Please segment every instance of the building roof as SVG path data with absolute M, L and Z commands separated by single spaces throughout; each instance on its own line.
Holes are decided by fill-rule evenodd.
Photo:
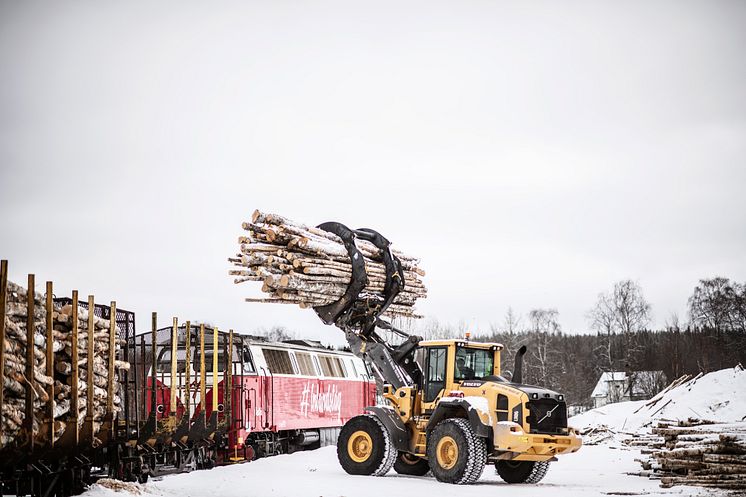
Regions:
M 626 378 L 626 372 L 604 372 L 599 379 L 592 393 L 591 397 L 606 397 L 608 394 L 608 386 L 609 382 L 616 381 L 624 381 Z
M 626 372 L 604 372 L 599 379 L 590 397 L 606 397 L 608 394 L 608 385 L 612 382 L 624 382 L 627 378 Z M 662 371 L 636 371 L 632 373 L 632 377 L 636 380 L 632 387 L 634 395 L 642 392 L 637 383 L 655 378 L 662 374 Z

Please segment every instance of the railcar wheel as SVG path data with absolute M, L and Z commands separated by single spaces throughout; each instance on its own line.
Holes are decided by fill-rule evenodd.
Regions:
M 337 453 L 340 464 L 348 474 L 381 476 L 386 474 L 394 464 L 398 452 L 393 448 L 388 431 L 375 415 L 362 415 L 353 418 L 345 424 L 340 433 L 337 445 Z
M 398 474 L 418 476 L 425 476 L 430 470 L 429 464 L 427 460 L 410 454 L 405 452 L 399 452 L 394 465 L 394 469 Z
M 549 461 L 538 462 L 528 461 L 497 461 L 495 465 L 498 474 L 505 482 L 513 484 L 516 483 L 528 483 L 535 484 L 542 480 L 546 475 L 549 468 Z
M 484 438 L 477 436 L 466 419 L 458 418 L 449 418 L 438 423 L 429 436 L 427 443 L 427 456 L 432 473 L 439 481 L 456 484 L 470 484 L 476 482 L 482 474 L 486 460 L 486 446 Z

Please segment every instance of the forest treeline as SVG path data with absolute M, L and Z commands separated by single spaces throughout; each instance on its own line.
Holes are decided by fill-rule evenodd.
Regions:
M 651 397 L 669 382 L 684 374 L 705 373 L 746 363 L 746 285 L 733 282 L 726 278 L 701 279 L 688 301 L 688 320 L 683 324 L 677 315 L 670 316 L 664 329 L 656 330 L 650 329 L 652 307 L 645 299 L 639 285 L 630 279 L 617 282 L 610 292 L 600 294 L 597 301 L 587 314 L 588 324 L 593 333 L 579 334 L 564 333 L 559 323 L 559 312 L 555 309 L 533 309 L 525 316 L 517 315 L 510 307 L 501 324 L 492 324 L 490 332 L 472 338 L 476 340 L 500 342 L 504 345 L 501 368 L 505 372 L 512 372 L 515 352 L 523 345 L 529 347 L 523 365 L 523 382 L 554 388 L 564 393 L 570 404 L 592 406 L 591 394 L 601 374 L 610 371 L 625 371 L 631 378 L 637 371 L 662 371 L 665 376 L 650 376 L 638 386 Z M 463 336 L 465 329 L 431 321 L 422 328 L 425 338 L 441 338 Z

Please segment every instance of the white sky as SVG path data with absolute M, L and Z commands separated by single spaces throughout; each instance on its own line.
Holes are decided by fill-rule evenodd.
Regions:
M 226 258 L 235 252 L 242 223 L 256 207 L 311 224 L 331 220 L 379 230 L 401 249 L 421 257 L 431 295 L 419 307 L 426 315 L 484 330 L 502 319 L 509 304 L 523 314 L 536 307 L 557 307 L 565 332 L 586 331 L 585 314 L 599 294 L 624 277 L 639 280 L 661 326 L 672 310 L 685 316 L 686 301 L 698 279 L 718 275 L 746 281 L 746 3 L 737 1 L 529 2 L 15 2 L 0 0 L 0 257 L 10 259 L 12 279 L 23 283 L 27 271 L 55 281 L 58 295 L 75 288 L 137 312 L 140 331 L 148 330 L 150 311 L 158 311 L 164 327 L 173 315 L 249 332 L 279 323 L 305 336 L 338 342 L 342 335 L 298 307 L 250 304 L 241 301 L 259 289 L 231 283 Z

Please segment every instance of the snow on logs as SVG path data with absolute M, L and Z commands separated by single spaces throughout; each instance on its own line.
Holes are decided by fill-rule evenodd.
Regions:
M 228 259 L 237 269 L 229 270 L 236 284 L 251 281 L 262 282 L 262 291 L 269 296 L 262 298 L 246 298 L 250 302 L 298 304 L 302 309 L 332 303 L 344 294 L 352 277 L 352 267 L 348 253 L 340 238 L 335 235 L 320 229 L 304 225 L 275 214 L 264 213 L 257 210 L 253 213 L 251 221 L 242 223 L 247 234 L 238 238 L 240 250 L 236 256 Z M 419 266 L 419 259 L 394 250 L 394 255 L 400 260 L 404 275 L 405 285 L 383 316 L 390 317 L 418 317 L 414 307 L 417 299 L 426 297 L 427 291 L 422 280 L 425 273 Z M 361 296 L 369 295 L 382 298 L 386 274 L 380 250 L 371 243 L 357 238 L 356 244 L 363 256 L 368 279 L 368 283 Z
M 87 309 L 79 305 L 76 313 L 72 305 L 52 305 L 52 298 L 35 292 L 30 300 L 27 289 L 8 280 L 3 311 L 4 319 L 2 362 L 2 387 L 0 421 L 0 450 L 8 446 L 45 445 L 58 441 L 77 422 L 78 432 L 88 431 L 92 441 L 101 428 L 109 412 L 115 419 L 123 404 L 119 394 L 118 370 L 128 369 L 130 364 L 115 359 L 120 344 L 115 333 L 111 333 L 111 322 L 89 314 Z M 46 346 L 51 325 L 51 347 Z M 114 357 L 112 363 L 108 362 L 113 347 Z M 77 332 L 77 343 L 73 344 L 73 337 Z M 89 371 L 93 372 L 93 379 L 89 382 Z M 31 420 L 26 416 L 29 411 L 33 413 Z M 77 331 L 72 329 L 77 318 Z M 48 307 L 54 309 L 48 317 Z M 111 390 L 113 399 L 107 399 Z M 76 292 L 72 301 L 78 300 Z M 51 291 L 51 282 L 46 289 Z M 92 398 L 87 397 L 92 389 Z
M 627 443 L 642 448 L 642 452 L 649 455 L 650 459 L 640 461 L 647 476 L 661 478 L 661 486 L 666 488 L 678 485 L 692 485 L 733 490 L 746 490 L 746 422 L 732 423 L 719 423 L 691 418 L 687 421 L 660 421 L 652 430 L 653 436 L 646 437 L 638 443 Z

